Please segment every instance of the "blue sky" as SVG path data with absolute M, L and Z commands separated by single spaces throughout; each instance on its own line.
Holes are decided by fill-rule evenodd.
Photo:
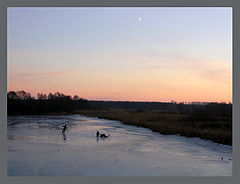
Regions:
M 107 96 L 112 99 L 124 100 L 128 99 L 139 100 L 163 100 L 168 101 L 172 100 L 210 100 L 214 92 L 209 96 L 198 97 L 195 93 L 188 99 L 189 94 L 184 97 L 173 97 L 157 98 L 157 92 L 162 93 L 161 89 L 176 89 L 183 90 L 175 83 L 179 75 L 185 75 L 181 81 L 184 85 L 188 78 L 195 77 L 195 81 L 199 81 L 199 89 L 204 91 L 208 89 L 200 85 L 214 86 L 223 90 L 215 100 L 231 100 L 232 25 L 232 9 L 223 7 L 215 8 L 52 8 L 8 8 L 8 88 L 16 90 L 22 88 L 35 94 L 39 90 L 46 92 L 50 90 L 58 90 L 68 93 L 81 93 L 85 98 L 103 99 Z M 142 88 L 123 90 L 126 86 L 122 85 L 117 86 L 113 83 L 125 84 L 132 78 L 137 78 L 130 84 L 138 86 L 142 85 L 141 81 L 154 81 L 150 87 L 157 86 L 154 95 L 149 91 L 142 93 L 137 92 Z M 95 82 L 100 78 L 104 88 L 109 90 L 100 90 Z M 189 89 L 195 87 L 194 81 L 188 81 L 185 86 Z M 67 82 L 60 86 L 59 80 Z M 39 86 L 33 85 L 34 81 L 38 81 Z M 98 96 L 89 91 L 98 91 Z M 26 81 L 21 87 L 19 81 Z M 150 88 L 144 82 L 143 88 Z M 89 80 L 89 85 L 84 82 Z M 177 76 L 167 73 L 175 73 Z M 167 78 L 164 83 L 163 78 Z

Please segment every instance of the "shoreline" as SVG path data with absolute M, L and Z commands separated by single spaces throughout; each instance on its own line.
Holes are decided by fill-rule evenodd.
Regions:
M 71 176 L 77 175 L 86 176 L 96 176 L 100 175 L 123 176 L 146 175 L 153 176 L 162 175 L 160 176 L 173 175 L 203 176 L 216 175 L 227 176 L 232 174 L 232 147 L 197 138 L 187 138 L 177 135 L 162 135 L 145 128 L 139 128 L 122 124 L 121 122 L 82 116 L 75 114 L 76 115 L 56 116 L 36 116 L 8 117 L 13 119 L 8 122 L 14 126 L 8 126 L 8 175 L 25 175 L 32 176 L 37 175 L 41 176 L 48 175 L 58 176 L 62 175 Z M 103 133 L 111 133 L 110 139 L 97 139 L 95 135 L 97 130 Z M 61 128 L 64 123 L 70 123 L 69 129 L 64 137 L 61 133 Z
M 211 122 L 207 121 L 197 122 L 183 122 L 188 116 L 188 114 L 184 114 L 171 112 L 154 112 L 150 111 L 148 112 L 144 112 L 121 110 L 76 110 L 73 112 L 61 112 L 53 113 L 31 114 L 17 114 L 9 115 L 7 116 L 38 115 L 46 115 L 53 116 L 70 115 L 77 114 L 82 115 L 88 117 L 96 117 L 102 119 L 115 120 L 127 125 L 132 125 L 138 127 L 148 128 L 154 132 L 158 132 L 164 135 L 178 135 L 188 137 L 197 137 L 204 140 L 209 140 L 221 144 L 228 145 L 232 146 L 232 130 L 223 126 L 228 123 L 223 121 Z
M 186 118 L 187 114 L 171 113 L 167 113 L 145 112 L 131 112 L 124 110 L 79 110 L 74 112 L 77 114 L 89 117 L 97 117 L 101 119 L 115 120 L 127 125 L 131 125 L 139 127 L 148 128 L 154 132 L 158 132 L 164 135 L 178 135 L 188 137 L 197 137 L 204 140 L 209 140 L 221 144 L 228 145 L 232 146 L 232 131 L 228 129 L 222 128 L 224 127 L 218 128 L 212 128 L 213 124 L 216 124 L 220 126 L 226 122 L 194 122 L 190 122 L 192 123 L 180 121 Z

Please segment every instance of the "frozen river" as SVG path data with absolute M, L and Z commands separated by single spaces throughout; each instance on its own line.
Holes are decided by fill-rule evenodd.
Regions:
M 68 115 L 66 116 L 24 116 L 8 117 L 8 175 L 41 176 L 71 176 L 75 175 L 82 176 L 227 176 L 232 175 L 232 147 L 215 143 L 197 138 L 187 138 L 175 135 L 162 135 L 148 129 L 125 125 L 121 124 L 120 122 L 77 115 Z M 97 130 L 104 133 L 112 135 L 109 139 L 96 139 L 95 134 Z M 65 122 L 68 126 L 65 136 L 62 135 L 61 128 Z

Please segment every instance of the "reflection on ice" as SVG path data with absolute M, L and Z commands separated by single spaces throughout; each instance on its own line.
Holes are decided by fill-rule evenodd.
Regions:
M 197 138 L 187 138 L 174 135 L 162 135 L 148 129 L 125 125 L 121 124 L 120 122 L 95 118 L 84 117 L 79 115 L 70 115 L 66 116 L 26 116 L 8 117 L 8 175 L 37 175 L 41 176 L 49 175 L 66 176 L 79 175 L 98 176 L 102 175 L 107 176 L 148 176 L 152 175 L 163 176 L 225 176 L 232 175 L 232 147 L 215 143 Z M 104 138 L 96 137 L 96 130 L 106 134 L 111 133 L 111 138 Z M 65 133 L 61 134 L 62 126 L 66 123 L 68 126 Z
M 61 134 L 63 135 L 63 139 L 65 143 L 67 139 L 66 138 L 66 134 L 65 133 Z
M 99 140 L 102 141 L 109 141 L 110 139 L 110 137 L 96 137 L 96 140 L 98 144 Z

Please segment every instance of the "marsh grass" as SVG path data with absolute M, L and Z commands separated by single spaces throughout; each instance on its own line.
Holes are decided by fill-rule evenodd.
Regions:
M 188 113 L 171 112 L 155 111 L 143 111 L 113 110 L 77 110 L 74 112 L 86 116 L 102 118 L 112 120 L 116 120 L 121 122 L 124 124 L 132 125 L 140 127 L 148 128 L 155 132 L 158 132 L 165 135 L 176 134 L 183 136 L 190 137 L 196 137 L 213 141 L 217 143 L 232 145 L 232 124 L 230 120 L 225 117 L 215 117 L 210 120 L 199 120 L 195 118 L 192 118 L 192 115 Z

